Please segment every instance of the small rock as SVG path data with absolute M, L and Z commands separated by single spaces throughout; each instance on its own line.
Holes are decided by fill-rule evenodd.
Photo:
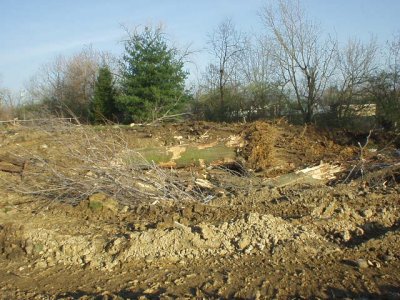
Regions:
M 44 261 L 38 261 L 35 265 L 36 268 L 40 268 L 42 269 L 47 268 L 47 263 Z
M 358 227 L 355 229 L 355 234 L 358 236 L 363 236 L 364 234 L 364 230 L 362 228 Z
M 356 266 L 361 269 L 364 269 L 369 267 L 369 264 L 367 260 L 363 259 L 359 259 L 355 261 Z
M 249 237 L 245 236 L 243 237 L 239 240 L 237 244 L 239 249 L 243 251 L 246 247 L 250 245 L 251 241 Z
M 349 231 L 347 230 L 346 230 L 341 233 L 340 234 L 340 235 L 343 240 L 344 241 L 346 242 L 350 240 L 351 239 L 351 235 Z
M 208 226 L 203 224 L 202 223 L 199 227 L 201 232 L 202 238 L 206 240 L 213 239 L 215 236 L 214 230 Z
M 364 209 L 366 210 L 362 210 L 360 213 L 360 215 L 366 218 L 368 218 L 372 217 L 373 213 L 371 209 Z

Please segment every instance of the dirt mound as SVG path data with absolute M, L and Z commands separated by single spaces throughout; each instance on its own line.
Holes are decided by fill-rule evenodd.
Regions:
M 297 169 L 319 163 L 322 160 L 330 162 L 334 162 L 353 159 L 357 152 L 357 148 L 348 146 L 344 146 L 337 144 L 331 140 L 322 132 L 318 131 L 315 127 L 306 125 L 303 127 L 291 125 L 283 121 L 274 123 L 255 122 L 245 129 L 243 136 L 247 143 L 243 153 L 249 167 L 257 171 L 263 171 L 266 176 L 274 176 L 290 172 Z
M 248 142 L 248 144 L 245 150 L 245 153 L 249 166 L 257 171 L 269 168 L 280 165 L 282 162 L 277 159 L 277 155 L 275 146 L 277 139 L 280 134 L 279 129 L 271 124 L 262 122 L 257 122 L 247 129 L 245 133 L 245 137 Z
M 164 259 L 172 261 L 199 259 L 211 256 L 225 256 L 263 253 L 274 253 L 278 251 L 283 251 L 288 244 L 298 253 L 305 255 L 310 252 L 317 253 L 320 247 L 328 247 L 328 243 L 320 236 L 315 234 L 310 230 L 306 230 L 300 226 L 294 226 L 280 218 L 269 215 L 260 215 L 256 213 L 250 213 L 244 218 L 233 220 L 216 225 L 202 223 L 196 226 L 186 226 L 175 221 L 170 228 L 159 228 L 128 232 L 124 234 L 111 235 L 105 232 L 96 232 L 84 230 L 79 227 L 69 233 L 36 226 L 28 226 L 11 232 L 19 232 L 20 246 L 20 252 L 34 258 L 34 265 L 40 268 L 48 267 L 57 264 L 81 266 L 109 270 L 130 262 L 144 259 L 150 261 Z M 5 249 L 6 252 L 16 241 L 10 241 Z M 318 249 L 310 246 L 317 245 Z

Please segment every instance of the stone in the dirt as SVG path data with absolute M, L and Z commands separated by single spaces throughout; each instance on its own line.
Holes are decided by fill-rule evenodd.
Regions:
M 40 268 L 42 269 L 47 268 L 47 264 L 46 262 L 41 260 L 42 261 L 38 261 L 35 265 L 36 268 Z
M 344 231 L 340 233 L 340 234 L 343 240 L 344 241 L 346 242 L 350 240 L 351 239 L 351 235 L 349 231 L 347 230 Z
M 199 227 L 201 234 L 202 238 L 206 240 L 212 239 L 214 236 L 215 235 L 213 230 L 208 226 L 203 224 L 202 223 Z
M 245 248 L 249 246 L 251 242 L 250 238 L 246 236 L 242 236 L 240 240 L 238 241 L 238 245 L 239 249 L 243 251 Z
M 349 192 L 347 195 L 347 196 L 349 199 L 350 200 L 354 200 L 355 199 L 355 195 L 353 193 Z
M 362 210 L 360 213 L 360 215 L 366 218 L 368 218 L 372 217 L 373 213 L 371 209 L 364 209 L 366 210 Z
M 356 266 L 361 269 L 364 269 L 369 267 L 368 261 L 364 259 L 359 259 L 355 261 Z
M 355 229 L 355 233 L 357 236 L 361 236 L 364 235 L 364 230 L 362 228 L 358 227 Z

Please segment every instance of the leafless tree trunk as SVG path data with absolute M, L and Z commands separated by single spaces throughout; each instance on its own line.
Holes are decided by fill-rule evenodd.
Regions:
M 43 66 L 38 74 L 32 79 L 28 88 L 31 98 L 43 101 L 49 105 L 49 110 L 54 113 L 72 112 L 75 116 L 80 117 L 86 121 L 89 115 L 89 106 L 94 90 L 94 86 L 99 65 L 111 59 L 107 54 L 96 52 L 90 46 L 69 58 L 58 56 L 55 60 Z
M 377 44 L 373 39 L 368 43 L 363 43 L 359 40 L 353 39 L 348 41 L 348 42 L 344 49 L 338 53 L 338 76 L 337 80 L 338 92 L 337 98 L 334 103 L 337 107 L 337 112 L 339 117 L 343 117 L 348 110 L 350 104 L 357 104 L 355 102 L 359 99 L 365 98 L 365 90 L 369 79 L 377 68 L 375 59 L 377 51 Z
M 279 70 L 273 60 L 274 48 L 272 43 L 267 39 L 261 36 L 254 36 L 248 39 L 248 43 L 239 62 L 242 84 L 246 97 L 245 109 L 248 113 L 248 120 L 260 117 L 278 117 L 283 107 L 283 96 L 282 87 L 284 86 L 279 75 Z
M 218 84 L 220 107 L 224 107 L 225 97 L 225 89 L 227 84 L 234 79 L 235 76 L 238 69 L 238 60 L 245 47 L 244 39 L 241 33 L 236 30 L 234 25 L 230 19 L 227 19 L 219 25 L 215 31 L 210 34 L 208 43 L 209 43 L 211 54 L 216 58 L 216 64 L 211 64 L 210 69 L 211 73 L 218 74 Z
M 389 48 L 388 65 L 389 73 L 392 74 L 392 80 L 391 80 L 393 87 L 393 91 L 396 96 L 399 92 L 400 78 L 400 32 L 389 44 Z
M 377 107 L 377 114 L 378 120 L 383 127 L 389 129 L 397 129 L 400 123 L 400 89 L 399 91 L 400 83 L 400 33 L 390 42 L 388 42 L 387 53 L 387 60 L 385 68 L 375 76 L 372 77 L 369 84 L 369 89 L 370 93 L 375 100 Z
M 14 95 L 12 95 L 11 91 L 5 88 L 0 88 L 0 120 L 10 120 L 14 118 L 15 116 L 15 99 Z
M 305 122 L 311 122 L 313 118 L 314 112 L 321 100 L 325 88 L 329 80 L 333 74 L 334 66 L 334 59 L 336 52 L 336 42 L 330 38 L 322 41 L 322 33 L 318 26 L 306 18 L 305 12 L 296 0 L 279 0 L 276 8 L 272 6 L 267 7 L 262 11 L 261 16 L 267 28 L 271 31 L 272 37 L 276 47 L 274 58 L 280 69 L 281 75 L 284 81 L 290 84 L 291 90 L 294 94 L 299 108 L 303 116 Z

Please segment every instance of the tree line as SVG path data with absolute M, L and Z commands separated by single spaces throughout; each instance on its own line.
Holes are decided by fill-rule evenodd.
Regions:
M 357 111 L 373 105 L 376 109 L 376 121 L 385 128 L 394 129 L 400 120 L 400 95 L 398 88 L 400 81 L 400 36 L 395 36 L 384 45 L 379 45 L 373 37 L 368 41 L 362 41 L 356 38 L 351 39 L 344 45 L 340 45 L 337 38 L 322 30 L 318 23 L 312 20 L 296 0 L 281 0 L 260 10 L 259 17 L 264 29 L 261 35 L 244 33 L 229 19 L 222 21 L 208 36 L 207 46 L 211 60 L 202 73 L 195 88 L 189 90 L 185 84 L 189 74 L 185 69 L 185 61 L 189 52 L 180 50 L 170 43 L 162 26 L 146 26 L 127 31 L 123 56 L 117 57 L 96 51 L 89 47 L 68 58 L 60 56 L 42 68 L 29 84 L 28 93 L 31 100 L 10 110 L 10 97 L 5 90 L 0 90 L 1 117 L 14 111 L 17 117 L 42 114 L 63 115 L 73 115 L 87 123 L 101 123 L 109 121 L 127 124 L 131 123 L 151 122 L 172 117 L 186 117 L 216 121 L 248 121 L 264 118 L 270 119 L 284 117 L 294 121 L 309 123 L 330 120 L 332 125 L 342 126 L 353 122 Z

